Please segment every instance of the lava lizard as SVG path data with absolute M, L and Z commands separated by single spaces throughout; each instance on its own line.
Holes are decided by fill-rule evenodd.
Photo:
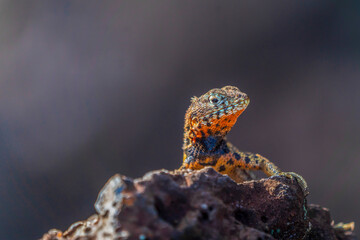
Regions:
M 191 104 L 186 113 L 185 118 L 184 134 L 183 153 L 183 163 L 180 169 L 191 169 L 195 170 L 210 166 L 222 174 L 226 174 L 236 182 L 241 182 L 248 179 L 245 177 L 249 170 L 262 170 L 267 176 L 279 175 L 283 175 L 291 179 L 296 179 L 300 185 L 305 195 L 309 194 L 306 181 L 299 175 L 293 172 L 283 172 L 276 166 L 266 158 L 258 154 L 246 152 L 241 152 L 224 138 L 236 122 L 241 113 L 246 109 L 250 101 L 249 97 L 235 86 L 226 86 L 220 89 L 216 88 L 209 91 L 200 97 L 192 97 Z

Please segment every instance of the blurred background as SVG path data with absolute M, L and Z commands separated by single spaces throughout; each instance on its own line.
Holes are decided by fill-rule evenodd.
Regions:
M 298 172 L 306 179 L 310 187 L 309 201 L 329 208 L 335 221 L 356 221 L 359 234 L 360 199 L 359 182 L 360 157 L 360 3 L 348 1 L 211 1 L 87 1 L 53 0 L 49 1 L 2 0 L 0 6 L 0 239 L 37 239 L 50 228 L 66 229 L 72 223 L 86 218 L 95 212 L 93 206 L 99 190 L 112 175 L 118 173 L 138 178 L 148 171 L 162 168 L 174 169 L 180 166 L 182 159 L 183 118 L 191 97 L 200 95 L 212 88 L 235 85 L 250 96 L 251 104 L 230 133 L 229 140 L 241 149 L 263 154 L 284 170 Z

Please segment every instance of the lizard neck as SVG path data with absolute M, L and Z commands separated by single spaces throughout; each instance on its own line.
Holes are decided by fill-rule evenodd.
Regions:
M 226 134 L 214 133 L 210 130 L 206 129 L 198 128 L 198 124 L 195 128 L 190 119 L 186 119 L 185 121 L 184 132 L 184 139 L 183 146 L 184 154 L 186 149 L 190 149 L 195 147 L 197 149 L 201 149 L 204 153 L 213 151 L 219 145 L 225 141 L 224 138 Z
M 184 150 L 190 147 L 191 147 L 193 141 L 192 140 L 192 134 L 193 136 L 191 129 L 190 122 L 187 118 L 185 121 L 184 132 L 183 146 L 183 150 Z

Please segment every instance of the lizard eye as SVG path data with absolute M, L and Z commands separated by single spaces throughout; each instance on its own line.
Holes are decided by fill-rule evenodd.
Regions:
M 220 102 L 219 101 L 219 99 L 218 98 L 214 96 L 210 96 L 209 99 L 210 102 L 215 104 L 216 103 Z

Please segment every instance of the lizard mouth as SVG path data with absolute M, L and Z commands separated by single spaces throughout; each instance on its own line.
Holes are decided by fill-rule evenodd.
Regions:
M 212 121 L 217 121 L 222 118 L 228 116 L 226 117 L 230 117 L 232 116 L 237 118 L 247 107 L 249 103 L 250 100 L 249 99 L 246 95 L 244 98 L 240 98 L 234 101 L 231 105 L 211 112 L 207 115 L 204 117 L 207 119 L 212 119 Z M 206 124 L 205 121 L 203 124 L 207 125 Z
M 234 106 L 233 106 L 235 110 L 245 110 L 249 104 L 250 102 L 250 98 L 246 95 L 241 97 L 236 100 Z
M 244 96 L 242 96 L 233 101 L 233 103 L 229 106 L 218 109 L 215 110 L 209 113 L 205 118 L 216 118 L 218 119 L 224 116 L 236 114 L 243 112 L 247 107 L 250 101 L 249 97 L 246 95 Z

